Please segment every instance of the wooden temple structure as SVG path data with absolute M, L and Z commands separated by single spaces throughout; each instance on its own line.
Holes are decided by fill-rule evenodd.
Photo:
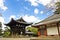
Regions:
M 43 36 L 41 35 L 46 36 L 52 36 L 56 35 L 60 36 L 60 14 L 53 14 L 53 15 L 45 19 L 40 22 L 33 25 L 32 26 L 40 29 L 38 31 L 38 36 Z
M 10 22 L 6 24 L 5 25 L 10 27 L 11 31 L 11 33 L 16 34 L 16 33 L 19 34 L 25 35 L 25 30 L 26 26 L 31 25 L 33 23 L 28 23 L 25 21 L 24 21 L 22 17 L 20 19 L 16 20 L 15 20 L 12 18 Z

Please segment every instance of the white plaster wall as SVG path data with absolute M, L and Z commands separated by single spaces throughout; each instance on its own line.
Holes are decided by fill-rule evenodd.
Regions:
M 59 34 L 60 32 L 60 25 L 59 27 Z
M 47 35 L 58 35 L 58 31 L 57 27 L 51 27 L 47 28 Z

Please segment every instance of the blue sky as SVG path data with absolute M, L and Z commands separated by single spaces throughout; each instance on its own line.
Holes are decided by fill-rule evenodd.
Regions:
M 47 5 L 54 2 L 58 2 L 56 0 L 52 1 L 53 0 L 1 0 L 0 3 L 0 14 L 1 12 L 3 19 L 4 17 L 4 22 L 7 23 L 12 19 L 10 18 L 14 18 L 16 20 L 20 18 L 21 17 L 23 17 L 24 20 L 28 22 L 38 22 L 48 17 L 49 15 L 50 17 L 53 13 L 52 9 L 53 5 Z

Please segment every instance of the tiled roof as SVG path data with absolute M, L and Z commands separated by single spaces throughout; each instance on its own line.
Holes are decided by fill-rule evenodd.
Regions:
M 34 24 L 35 26 L 38 25 L 48 24 L 49 23 L 56 22 L 60 21 L 60 14 L 53 14 L 53 15 L 45 19 L 38 23 Z
M 10 22 L 4 25 L 8 25 L 8 26 L 17 24 L 18 23 L 19 24 L 30 25 L 33 23 L 27 23 L 27 22 L 22 19 L 24 18 L 21 18 L 17 20 L 15 20 L 12 18 Z
M 28 23 L 21 17 L 20 19 L 16 20 L 17 22 L 22 23 Z

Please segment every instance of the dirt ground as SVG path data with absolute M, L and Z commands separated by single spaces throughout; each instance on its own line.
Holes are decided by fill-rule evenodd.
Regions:
M 38 37 L 34 37 L 24 38 L 0 38 L 0 40 L 60 40 L 60 36 L 51 36 L 45 37 L 47 36 L 42 36 Z

